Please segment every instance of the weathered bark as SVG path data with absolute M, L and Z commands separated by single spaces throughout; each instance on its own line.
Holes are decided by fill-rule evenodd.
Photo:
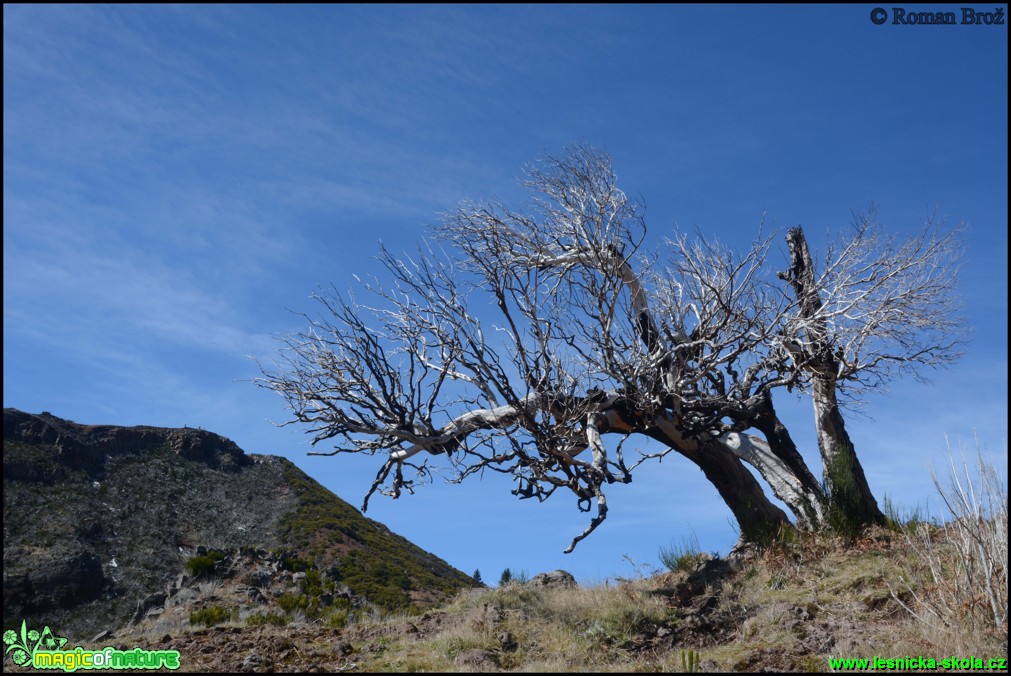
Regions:
M 791 258 L 790 270 L 779 273 L 779 277 L 789 282 L 796 296 L 804 335 L 788 336 L 792 341 L 789 347 L 796 365 L 810 374 L 816 431 L 824 469 L 828 499 L 833 507 L 841 511 L 851 527 L 883 522 L 884 518 L 870 489 L 845 427 L 836 396 L 836 383 L 840 364 L 833 352 L 829 339 L 825 319 L 821 313 L 822 305 L 811 256 L 802 229 L 798 227 L 787 231 L 787 241 Z
M 884 518 L 871 491 L 846 429 L 837 401 L 835 381 L 815 376 L 813 380 L 813 397 L 817 432 L 825 470 L 825 482 L 830 502 L 841 514 L 851 527 L 884 522 Z
M 715 438 L 703 443 L 683 437 L 672 417 L 665 415 L 657 418 L 645 433 L 671 447 L 696 464 L 715 487 L 737 520 L 740 528 L 741 540 L 759 543 L 766 543 L 784 529 L 791 529 L 791 524 L 786 514 L 769 500 L 762 487 L 751 473 L 743 465 L 740 458 L 721 440 Z
M 806 529 L 819 529 L 825 525 L 826 513 L 826 500 L 822 486 L 809 469 L 799 452 L 787 428 L 777 416 L 770 393 L 766 392 L 751 399 L 748 419 L 749 423 L 763 434 L 772 454 L 785 465 L 789 473 L 799 485 L 795 490 L 795 496 L 792 500 L 780 497 L 791 509 L 795 515 L 799 526 Z
M 739 458 L 722 443 L 715 440 L 704 445 L 694 460 L 717 490 L 737 519 L 742 540 L 766 544 L 784 530 L 792 527 L 786 514 L 769 500 L 761 486 L 751 473 L 744 467 Z
M 775 495 L 788 506 L 795 516 L 799 527 L 806 530 L 819 527 L 823 521 L 825 516 L 823 497 L 820 487 L 806 485 L 796 471 L 780 458 L 766 441 L 754 436 L 733 432 L 723 434 L 717 442 L 739 458 L 754 467 L 767 482 Z M 804 466 L 801 475 L 811 475 Z
M 746 462 L 756 469 L 769 485 L 775 495 L 789 507 L 802 529 L 820 528 L 826 521 L 825 497 L 818 482 L 810 472 L 772 406 L 771 398 L 756 399 L 749 415 L 754 427 L 766 434 L 766 440 L 750 435 L 728 431 L 718 438 L 684 434 L 676 425 L 674 416 L 667 413 L 647 424 L 630 416 L 622 397 L 614 393 L 601 393 L 595 398 L 600 406 L 587 409 L 586 400 L 568 402 L 567 408 L 589 410 L 586 443 L 570 450 L 572 458 L 588 448 L 592 451 L 592 467 L 599 472 L 606 472 L 606 455 L 601 436 L 607 433 L 642 433 L 660 441 L 694 462 L 714 486 L 738 520 L 743 540 L 763 542 L 791 524 L 786 514 L 769 500 L 761 485 L 740 463 Z M 542 407 L 550 397 L 531 394 L 520 401 L 518 406 L 505 406 L 468 412 L 429 436 L 401 431 L 396 432 L 414 443 L 391 454 L 391 462 L 376 480 L 385 480 L 394 463 L 402 462 L 423 451 L 436 454 L 454 451 L 470 434 L 479 430 L 504 429 L 516 423 L 526 410 Z M 598 515 L 584 534 L 578 537 L 573 545 L 591 532 L 607 515 L 606 501 L 598 494 Z

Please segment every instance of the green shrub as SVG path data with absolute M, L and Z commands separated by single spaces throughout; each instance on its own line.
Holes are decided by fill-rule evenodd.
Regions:
M 251 615 L 246 618 L 246 625 L 252 627 L 268 625 L 277 626 L 285 626 L 289 623 L 289 619 L 284 613 L 268 612 L 267 614 L 259 613 Z
M 866 503 L 855 483 L 853 472 L 853 463 L 856 457 L 851 447 L 845 446 L 838 449 L 830 463 L 826 465 L 823 487 L 828 497 L 829 507 L 827 517 L 827 522 L 831 531 L 851 541 L 856 539 L 866 525 L 877 522 L 878 518 L 872 512 L 872 506 Z
M 904 532 L 909 529 L 915 529 L 919 524 L 931 522 L 919 505 L 915 508 L 911 509 L 902 509 L 895 504 L 886 494 L 883 498 L 881 508 L 886 520 L 886 526 L 892 530 L 900 532 Z
M 398 537 L 391 537 L 388 531 L 364 519 L 352 508 L 284 460 L 284 478 L 298 497 L 297 507 L 282 518 L 279 525 L 284 533 L 286 549 L 274 551 L 282 568 L 294 572 L 304 572 L 308 575 L 300 591 L 313 599 L 325 593 L 334 593 L 337 583 L 384 610 L 410 612 L 417 611 L 409 592 L 422 589 L 448 596 L 459 589 L 473 584 L 469 577 L 441 568 L 433 556 L 420 550 Z M 356 546 L 335 551 L 334 544 L 349 543 Z M 325 574 L 317 567 L 325 565 Z
M 342 629 L 346 627 L 355 614 L 350 610 L 346 608 L 342 608 L 330 613 L 327 617 L 324 623 L 328 628 L 335 629 Z
M 309 570 L 314 567 L 311 563 L 299 557 L 295 554 L 289 553 L 282 553 L 280 556 L 279 567 L 283 570 L 291 572 L 304 572 Z
M 701 550 L 697 537 L 694 533 L 690 536 L 683 538 L 681 544 L 673 543 L 668 547 L 661 546 L 659 553 L 660 560 L 669 571 L 690 573 L 694 571 L 698 564 L 705 560 L 705 556 Z
M 191 613 L 189 618 L 190 624 L 196 626 L 201 625 L 210 627 L 232 619 L 233 612 L 221 606 L 211 606 L 194 611 Z
M 222 560 L 224 556 L 218 552 L 211 552 L 207 555 L 202 555 L 191 557 L 185 564 L 187 570 L 196 577 L 213 573 L 218 561 Z
M 286 613 L 291 614 L 298 610 L 307 610 L 310 605 L 310 599 L 304 594 L 285 593 L 278 597 L 278 604 Z

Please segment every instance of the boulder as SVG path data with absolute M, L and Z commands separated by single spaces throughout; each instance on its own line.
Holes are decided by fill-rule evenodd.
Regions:
M 575 579 L 569 572 L 562 570 L 557 570 L 552 572 L 543 573 L 536 575 L 526 583 L 526 586 L 541 589 L 574 588 L 578 586 Z

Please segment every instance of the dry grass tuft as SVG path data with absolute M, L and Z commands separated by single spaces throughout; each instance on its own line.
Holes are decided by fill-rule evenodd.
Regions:
M 1008 490 L 993 464 L 986 461 L 977 445 L 975 458 L 967 459 L 963 453 L 959 463 L 949 451 L 949 465 L 945 484 L 932 472 L 935 486 L 949 513 L 949 520 L 941 526 L 919 523 L 905 532 L 906 542 L 916 554 L 920 565 L 913 573 L 919 579 L 902 581 L 911 601 L 902 605 L 920 622 L 926 640 L 955 653 L 974 654 L 1001 652 L 1007 655 L 1008 613 Z

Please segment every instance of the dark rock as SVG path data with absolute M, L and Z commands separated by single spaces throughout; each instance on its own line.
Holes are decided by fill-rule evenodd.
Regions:
M 243 668 L 248 669 L 252 669 L 260 667 L 264 665 L 265 661 L 264 657 L 256 653 L 252 653 L 245 658 L 242 664 Z
M 518 644 L 511 632 L 507 631 L 500 632 L 499 637 L 498 637 L 501 649 L 505 652 L 512 652 L 518 649 Z
M 31 597 L 31 592 L 32 588 L 27 574 L 14 575 L 10 575 L 5 571 L 3 577 L 3 602 L 5 608 L 21 608 L 25 606 Z
M 13 606 L 22 605 L 22 612 L 42 611 L 54 608 L 70 608 L 82 603 L 101 598 L 107 586 L 99 557 L 88 551 L 53 549 L 42 555 L 37 566 L 26 575 L 10 580 L 4 575 L 5 612 Z
M 111 456 L 142 453 L 155 448 L 168 447 L 180 457 L 205 464 L 212 468 L 233 471 L 254 462 L 234 442 L 211 432 L 189 428 L 123 427 L 103 425 L 80 425 L 45 413 L 34 415 L 13 409 L 4 409 L 4 439 L 54 447 L 57 463 L 73 469 L 84 469 L 91 477 L 103 475 L 106 456 Z M 15 476 L 26 471 L 29 477 L 37 478 L 38 468 L 12 467 Z M 7 462 L 3 471 L 8 476 Z
M 491 628 L 504 620 L 504 612 L 497 606 L 490 603 L 484 603 L 480 607 L 476 607 L 469 612 L 468 618 L 477 629 L 486 629 Z
M 247 572 L 242 576 L 241 581 L 246 585 L 252 587 L 260 588 L 268 585 L 271 579 L 271 574 L 265 567 L 257 567 L 255 570 Z
M 148 596 L 137 604 L 137 608 L 131 623 L 135 624 L 148 615 L 150 610 L 163 606 L 167 598 L 167 594 L 159 591 Z M 160 613 L 164 608 L 159 608 Z
M 693 573 L 684 581 L 675 586 L 672 596 L 672 600 L 675 606 L 684 607 L 692 603 L 695 598 L 708 592 L 712 594 L 721 589 L 723 580 L 733 573 L 734 568 L 728 560 L 720 558 L 709 558 L 700 562 Z
M 257 604 L 273 618 L 277 613 L 267 606 L 286 591 L 282 583 L 306 585 L 305 572 L 292 572 L 311 557 L 327 580 L 338 582 L 351 571 L 364 589 L 389 590 L 409 603 L 403 580 L 370 579 L 369 561 L 391 557 L 408 563 L 410 593 L 419 592 L 424 604 L 437 603 L 472 583 L 470 577 L 368 519 L 280 456 L 248 456 L 230 440 L 205 430 L 83 425 L 45 413 L 36 415 L 4 409 L 4 624 L 52 625 L 81 638 L 136 622 L 138 628 L 180 629 L 216 584 L 221 586 L 216 602 L 231 611 Z M 382 543 L 334 539 L 332 532 L 314 527 L 323 513 L 341 522 L 343 531 L 380 533 Z M 338 598 L 346 598 L 354 608 L 367 607 L 369 601 L 352 590 Z M 348 544 L 357 552 L 360 571 L 352 564 L 341 565 Z M 192 561 L 199 555 L 216 562 Z

